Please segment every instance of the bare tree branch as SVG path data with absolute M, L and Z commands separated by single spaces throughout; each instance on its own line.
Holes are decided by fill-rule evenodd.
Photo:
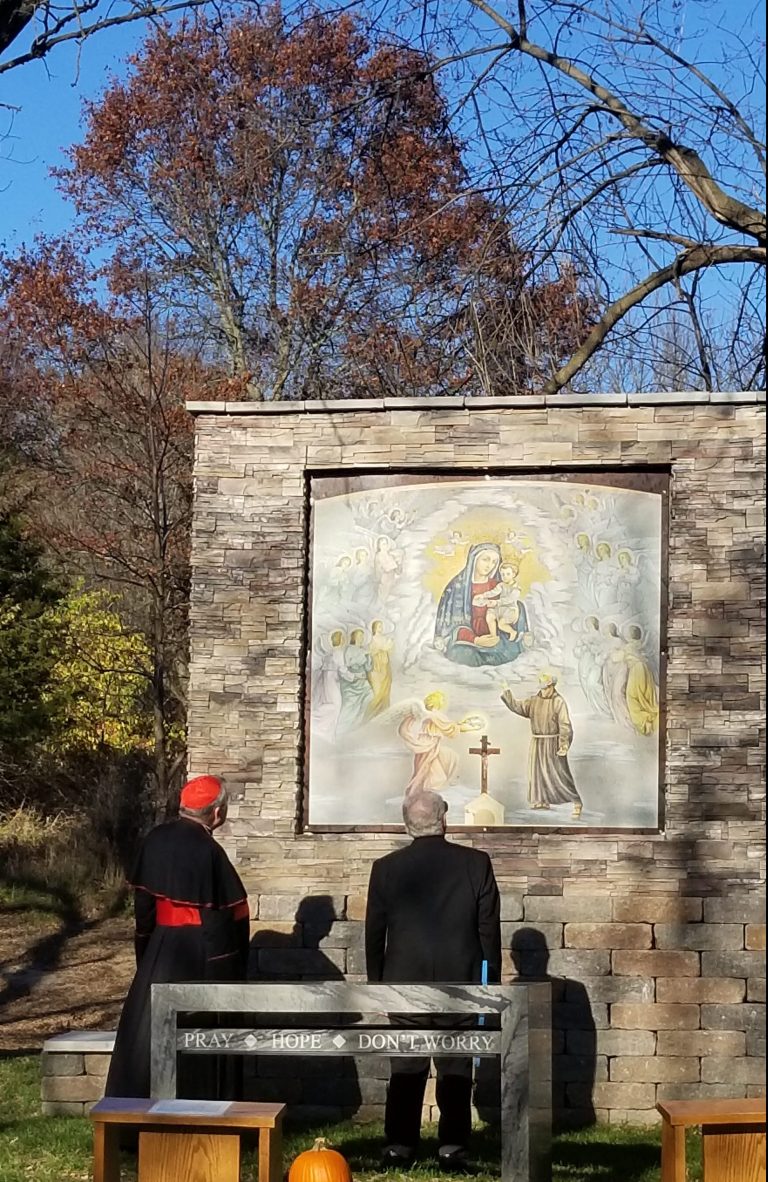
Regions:
M 572 61 L 525 39 L 512 24 L 484 0 L 469 0 L 470 4 L 492 19 L 510 37 L 510 50 L 526 55 L 555 69 L 598 98 L 603 106 L 634 136 L 651 151 L 667 163 L 717 221 L 764 244 L 766 240 L 766 216 L 726 192 L 715 180 L 697 152 L 672 140 L 669 136 L 650 127 L 614 94 Z
M 669 243 L 686 248 L 695 248 L 701 245 L 694 239 L 670 232 L 641 228 L 623 228 L 615 227 L 610 230 L 613 234 L 640 239 L 645 239 Z
M 692 249 L 681 253 L 671 265 L 660 269 L 651 274 L 607 308 L 580 348 L 572 356 L 543 387 L 543 392 L 552 394 L 562 389 L 583 367 L 604 342 L 611 329 L 637 305 L 647 298 L 651 293 L 685 275 L 713 266 L 750 263 L 766 266 L 766 251 L 761 247 L 738 246 L 707 247 L 697 246 Z
M 79 5 L 73 0 L 73 9 L 57 19 L 33 40 L 29 50 L 0 64 L 0 74 L 46 56 L 58 45 L 72 41 L 81 44 L 93 35 L 106 29 L 138 21 L 168 16 L 180 11 L 197 8 L 209 0 L 180 0 L 174 3 L 139 3 L 125 12 L 112 16 L 104 16 L 87 25 L 82 25 L 82 15 L 99 7 L 100 0 L 95 0 Z M 13 0 L 0 0 L 0 54 L 4 52 L 25 29 L 37 12 L 48 9 L 48 0 L 38 4 L 28 0 L 20 4 Z
M 0 0 L 0 53 L 4 52 L 7 47 L 22 33 L 32 19 L 39 5 L 37 0 Z
M 765 144 L 759 140 L 751 126 L 746 120 L 738 107 L 721 88 L 702 70 L 656 38 L 645 32 L 644 36 L 648 44 L 686 69 L 714 94 L 733 120 L 735 125 L 742 131 L 746 139 L 752 146 L 764 174 L 766 170 Z

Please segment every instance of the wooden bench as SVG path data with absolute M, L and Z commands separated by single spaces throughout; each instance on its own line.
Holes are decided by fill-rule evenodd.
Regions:
M 702 1131 L 704 1174 L 704 1182 L 766 1182 L 766 1100 L 760 1099 L 697 1101 L 667 1101 L 656 1105 L 662 1116 L 662 1163 L 661 1182 L 686 1182 L 685 1129 L 691 1127 L 700 1127 Z
M 241 1133 L 258 1129 L 258 1182 L 282 1182 L 282 1157 L 281 1134 L 285 1105 L 274 1103 L 254 1103 L 116 1098 L 104 1098 L 91 1109 L 90 1116 L 94 1124 L 94 1165 L 93 1182 L 120 1182 L 120 1133 L 129 1128 L 139 1133 L 138 1182 L 168 1182 L 172 1179 L 187 1182 L 240 1182 Z

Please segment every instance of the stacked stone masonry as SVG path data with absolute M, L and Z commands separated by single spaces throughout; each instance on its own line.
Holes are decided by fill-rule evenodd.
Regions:
M 762 1095 L 765 1075 L 764 714 L 765 668 L 765 408 L 761 395 L 665 395 L 486 400 L 445 399 L 333 404 L 197 404 L 193 559 L 189 771 L 221 773 L 234 799 L 225 843 L 246 881 L 253 908 L 253 975 L 264 980 L 364 976 L 362 930 L 370 862 L 403 841 L 394 834 L 302 832 L 301 704 L 309 473 L 441 469 L 452 472 L 659 469 L 670 472 L 664 824 L 659 834 L 564 834 L 514 829 L 464 837 L 491 853 L 503 896 L 504 946 L 526 928 L 546 936 L 555 1003 L 554 1103 L 563 1120 L 650 1121 L 657 1099 Z M 363 1061 L 337 1080 L 289 1070 L 277 1060 L 259 1073 L 260 1094 L 331 1114 L 357 1106 L 361 1116 L 380 1114 L 387 1066 Z M 312 924 L 313 908 L 333 922 Z M 514 972 L 508 950 L 503 971 Z
M 80 1031 L 56 1036 L 47 1040 L 43 1046 L 41 1094 L 43 1115 L 55 1116 L 83 1116 L 102 1097 L 114 1041 L 114 1032 Z

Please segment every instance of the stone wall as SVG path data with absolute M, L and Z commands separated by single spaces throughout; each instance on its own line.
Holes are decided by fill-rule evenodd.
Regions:
M 546 938 L 555 1000 L 555 1102 L 562 1118 L 650 1121 L 657 1098 L 752 1096 L 763 1088 L 765 1063 L 764 744 L 764 398 L 759 395 L 669 395 L 408 401 L 287 404 L 192 404 L 197 417 L 188 770 L 222 774 L 234 799 L 225 841 L 249 887 L 253 910 L 253 975 L 273 980 L 364 975 L 361 932 L 370 863 L 403 840 L 393 835 L 300 832 L 302 652 L 306 565 L 307 474 L 333 470 L 539 471 L 654 467 L 671 473 L 664 830 L 656 834 L 565 834 L 514 829 L 464 838 L 490 851 L 502 892 L 505 949 L 521 929 L 535 929 Z M 355 1091 L 294 1075 L 260 1082 L 273 1096 L 325 1108 L 332 1116 Z M 382 1074 L 358 1079 L 364 1114 L 381 1111 Z M 514 972 L 507 950 L 504 973 Z
M 43 1115 L 56 1116 L 83 1116 L 103 1095 L 114 1042 L 114 1032 L 92 1031 L 74 1031 L 49 1038 L 44 1042 L 42 1056 L 41 1098 Z

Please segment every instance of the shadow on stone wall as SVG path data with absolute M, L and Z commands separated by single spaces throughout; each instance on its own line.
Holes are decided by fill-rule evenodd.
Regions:
M 338 930 L 345 927 L 331 896 L 313 895 L 303 899 L 298 906 L 292 926 L 279 924 L 273 929 L 259 929 L 252 940 L 249 979 L 260 982 L 301 983 L 345 980 L 347 936 Z M 246 1095 L 248 1099 L 285 1102 L 291 1106 L 293 1116 L 305 1121 L 330 1121 L 349 1118 L 359 1111 L 362 1099 L 357 1067 L 353 1058 L 305 1055 L 300 1058 L 290 1056 L 256 1057 L 248 1061 L 246 1073 Z M 263 1025 L 288 1028 L 342 1024 L 345 1019 L 337 1014 L 315 1020 L 294 1014 L 265 1016 Z M 332 940 L 326 950 L 321 946 L 330 936 Z M 355 1021 L 355 1015 L 347 1015 L 346 1021 Z M 339 934 L 333 939 L 334 927 Z
M 510 951 L 518 980 L 535 982 L 549 981 L 552 992 L 552 1042 L 551 1063 L 553 1127 L 556 1131 L 565 1128 L 585 1128 L 596 1122 L 593 1094 L 597 1064 L 596 1027 L 587 990 L 581 982 L 567 978 L 551 976 L 549 970 L 550 951 L 544 934 L 532 926 L 516 930 L 511 942 Z M 499 1067 L 496 1059 L 481 1059 L 476 1070 L 475 1105 L 481 1118 L 492 1125 L 499 1122 Z

